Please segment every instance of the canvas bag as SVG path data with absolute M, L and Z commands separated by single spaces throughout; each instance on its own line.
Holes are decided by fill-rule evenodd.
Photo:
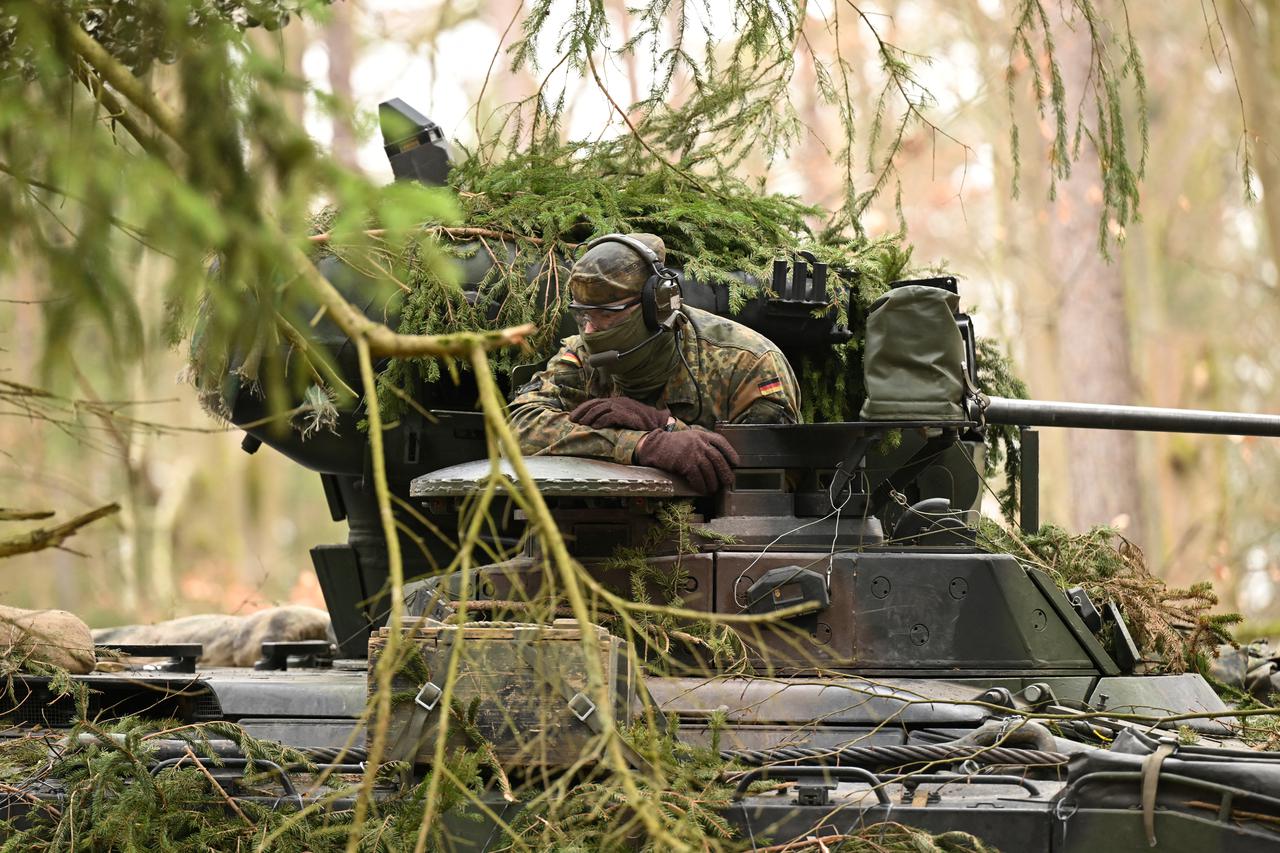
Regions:
M 867 317 L 863 368 L 866 397 L 860 416 L 865 420 L 963 420 L 965 384 L 963 340 L 955 319 L 959 306 L 959 296 L 942 288 L 925 285 L 904 285 L 890 291 L 872 304 Z

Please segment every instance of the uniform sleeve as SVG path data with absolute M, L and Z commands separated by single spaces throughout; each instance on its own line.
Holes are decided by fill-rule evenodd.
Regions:
M 548 363 L 547 368 L 521 388 L 509 407 L 513 426 L 519 440 L 522 453 L 529 455 L 569 455 L 598 458 L 630 465 L 635 448 L 645 433 L 641 431 L 617 429 L 593 429 L 571 422 L 568 413 L 591 397 L 587 388 L 587 372 L 583 365 L 583 356 L 568 342 Z
M 730 423 L 741 424 L 789 424 L 801 422 L 799 385 L 789 364 L 781 352 L 770 350 L 758 357 L 741 378 L 731 400 L 730 411 Z

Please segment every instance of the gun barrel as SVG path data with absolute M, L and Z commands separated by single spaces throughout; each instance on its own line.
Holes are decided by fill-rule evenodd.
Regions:
M 1030 427 L 1035 426 L 1257 436 L 1280 437 L 1280 416 L 1182 409 L 1014 399 L 991 397 L 984 416 L 989 423 Z

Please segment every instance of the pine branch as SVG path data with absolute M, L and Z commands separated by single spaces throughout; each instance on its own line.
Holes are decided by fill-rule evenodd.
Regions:
M 309 259 L 279 228 L 277 224 L 264 216 L 261 221 L 271 239 L 282 245 L 285 259 L 336 323 L 350 338 L 367 340 L 373 357 L 464 356 L 477 346 L 483 349 L 500 348 L 519 344 L 536 330 L 531 324 L 485 333 L 460 333 L 440 337 L 427 335 L 398 335 L 384 325 L 370 319 L 350 304 L 329 281 L 322 276 Z M 182 147 L 184 140 L 181 121 L 145 87 L 143 83 L 78 26 L 64 22 L 66 33 L 75 51 L 109 84 L 145 113 L 173 143 Z
M 698 180 L 695 176 L 671 163 L 651 146 L 637 129 L 626 112 L 617 102 L 609 92 L 599 74 L 591 53 L 586 53 L 586 60 L 592 76 L 601 92 L 629 129 L 635 140 L 663 166 L 669 169 L 696 188 L 705 193 L 712 192 Z
M 82 65 L 76 64 L 74 71 L 78 80 L 92 93 L 95 98 L 107 111 L 107 118 L 123 127 L 145 152 L 158 159 L 163 160 L 169 155 L 164 142 L 147 131 L 132 113 L 99 79 L 95 79 L 88 74 Z
M 428 233 L 442 234 L 450 239 L 465 238 L 480 238 L 487 237 L 506 240 L 523 240 L 540 246 L 546 242 L 540 237 L 486 228 L 459 226 L 432 225 L 434 226 L 425 226 L 422 230 Z M 327 231 L 309 236 L 308 240 L 313 243 L 330 243 L 335 235 Z M 373 238 L 382 237 L 388 233 L 386 229 L 376 228 L 362 231 L 364 236 Z M 574 248 L 580 245 L 575 243 L 562 243 L 567 248 Z
M 182 135 L 182 121 L 148 90 L 143 81 L 116 59 L 80 26 L 60 14 L 57 19 L 73 49 L 93 70 L 102 79 L 150 118 L 159 130 L 176 143 L 181 144 Z

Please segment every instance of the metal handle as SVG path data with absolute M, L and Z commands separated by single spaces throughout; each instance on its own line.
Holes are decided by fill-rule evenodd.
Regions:
M 890 805 L 889 796 L 882 786 L 893 783 L 914 787 L 920 784 L 964 784 L 1013 785 L 1024 788 L 1034 797 L 1040 797 L 1040 790 L 1028 780 L 1019 776 L 1004 774 L 980 775 L 926 774 L 875 774 L 863 768 L 852 767 L 798 766 L 787 767 L 773 766 L 758 768 L 748 773 L 739 780 L 732 797 L 733 802 L 741 801 L 751 783 L 770 778 L 795 779 L 821 779 L 825 781 L 864 781 L 871 785 L 879 803 L 886 806 Z
M 849 767 L 799 766 L 787 767 L 773 766 L 757 768 L 749 772 L 740 779 L 732 796 L 734 802 L 741 801 L 751 783 L 770 778 L 797 779 L 821 779 L 825 781 L 862 781 L 870 784 L 879 804 L 888 808 L 893 808 L 888 795 L 883 789 L 883 781 L 865 768 Z

